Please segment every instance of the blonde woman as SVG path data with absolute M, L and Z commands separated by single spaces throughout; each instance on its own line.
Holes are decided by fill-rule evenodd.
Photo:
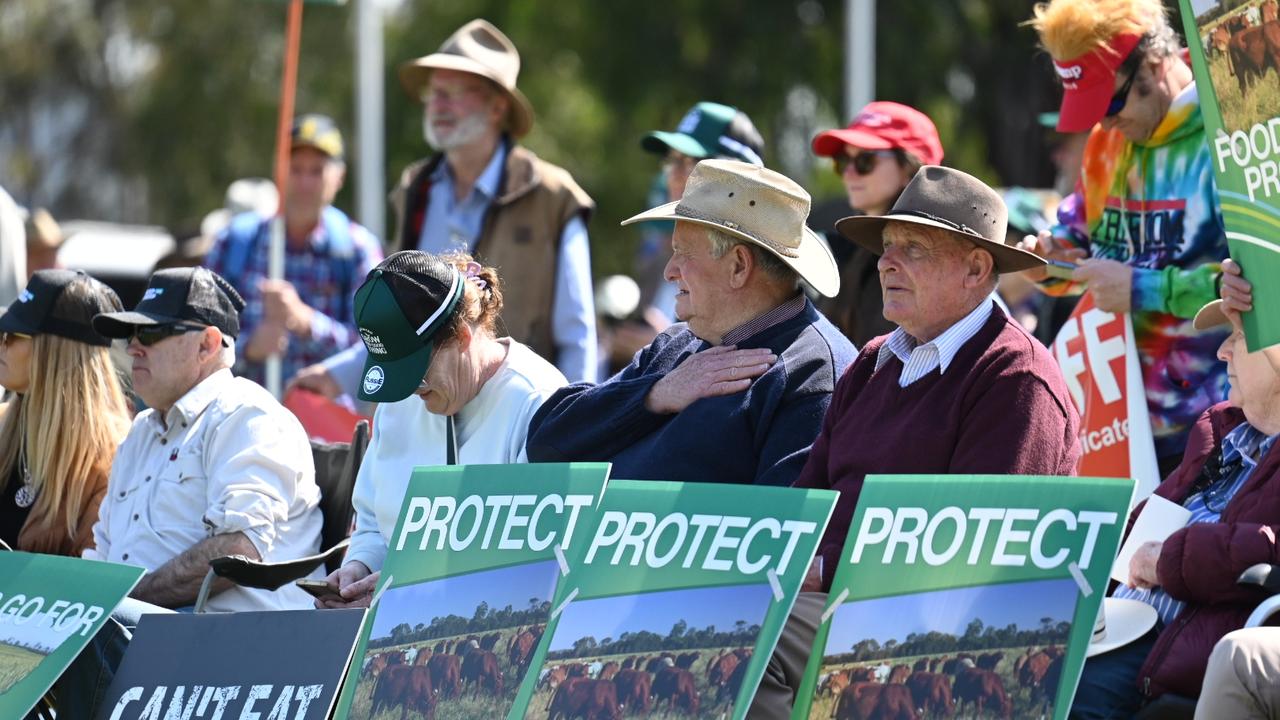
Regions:
M 95 314 L 121 310 L 120 300 L 110 288 L 79 271 L 43 270 L 35 273 L 25 289 L 0 318 L 0 385 L 13 393 L 12 399 L 0 408 L 0 539 L 18 550 L 76 556 L 92 543 L 92 533 L 116 448 L 131 425 L 120 382 L 109 356 L 110 341 L 95 332 L 89 323 Z

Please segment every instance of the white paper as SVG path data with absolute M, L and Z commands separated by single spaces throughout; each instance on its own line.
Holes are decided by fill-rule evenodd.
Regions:
M 1120 550 L 1112 569 L 1111 577 L 1122 583 L 1128 583 L 1130 562 L 1132 557 L 1140 546 L 1148 542 L 1162 542 L 1179 529 L 1185 526 L 1190 517 L 1190 511 L 1184 507 L 1157 495 L 1152 494 L 1147 498 L 1147 502 L 1136 521 L 1126 541 Z

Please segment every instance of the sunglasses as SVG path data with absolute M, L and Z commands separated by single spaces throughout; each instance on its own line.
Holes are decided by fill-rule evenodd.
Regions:
M 149 347 L 167 338 L 191 332 L 204 330 L 206 326 L 182 323 L 175 323 L 166 325 L 137 327 L 130 339 L 136 339 L 141 345 Z
M 1113 117 L 1122 111 L 1126 106 L 1128 96 L 1136 78 L 1140 65 L 1141 57 L 1135 48 L 1116 71 L 1129 73 L 1127 79 L 1111 98 L 1106 112 L 1105 117 Z
M 879 159 L 883 157 L 897 157 L 898 153 L 894 150 L 876 150 L 861 152 L 853 157 L 843 154 L 833 157 L 834 168 L 837 175 L 843 176 L 848 168 L 852 167 L 855 173 L 860 176 L 865 176 L 871 174 L 879 164 Z
M 0 332 L 0 346 L 9 347 L 14 341 L 22 339 L 30 340 L 32 336 L 27 334 L 14 332 Z

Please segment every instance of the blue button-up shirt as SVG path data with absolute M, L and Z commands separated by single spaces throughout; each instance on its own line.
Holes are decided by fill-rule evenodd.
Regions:
M 961 347 L 977 333 L 990 317 L 993 310 L 989 297 L 967 315 L 930 342 L 921 344 L 900 327 L 894 330 L 880 348 L 876 361 L 877 371 L 893 357 L 897 357 L 904 366 L 898 380 L 900 387 L 906 387 L 936 369 L 943 374 Z
M 1222 468 L 1229 468 L 1234 465 L 1236 469 L 1218 481 L 1224 484 L 1214 489 L 1214 505 L 1223 509 L 1244 485 L 1280 435 L 1267 436 L 1245 421 L 1225 436 L 1222 443 Z M 1113 597 L 1139 600 L 1153 606 L 1164 624 L 1169 624 L 1183 608 L 1184 603 L 1168 595 L 1162 588 L 1136 589 L 1122 585 L 1113 593 Z M 1220 522 L 1221 511 L 1208 508 L 1204 492 L 1198 492 L 1188 497 L 1183 504 L 1191 513 L 1188 524 Z
M 597 344 L 588 237 L 585 224 L 580 217 L 574 217 L 563 228 L 552 313 L 552 333 L 557 349 L 557 358 L 550 358 L 571 382 L 583 381 L 594 382 L 597 378 Z M 475 252 L 487 210 L 497 196 L 508 152 L 506 144 L 501 144 L 474 184 L 470 193 L 460 201 L 456 197 L 452 172 L 447 162 L 440 162 L 431 176 L 426 218 L 419 240 L 418 250 L 435 254 L 453 251 Z

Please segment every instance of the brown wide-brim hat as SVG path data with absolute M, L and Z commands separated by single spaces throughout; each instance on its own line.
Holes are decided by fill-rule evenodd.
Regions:
M 406 93 L 415 100 L 421 100 L 421 94 L 434 70 L 445 69 L 469 73 L 492 80 L 510 99 L 506 130 L 514 137 L 524 137 L 533 126 L 534 114 L 531 104 L 516 86 L 520 67 L 519 53 L 508 37 L 492 24 L 482 19 L 476 19 L 467 23 L 447 39 L 437 52 L 403 63 L 399 69 L 399 79 Z
M 811 204 L 811 197 L 802 187 L 784 175 L 760 166 L 735 160 L 707 159 L 696 164 L 688 179 L 681 199 L 654 208 L 624 220 L 622 225 L 655 220 L 672 220 L 710 227 L 763 248 L 780 259 L 823 296 L 832 297 L 838 294 L 840 283 L 839 270 L 826 244 L 806 224 Z
M 1045 260 L 1034 254 L 1006 243 L 1008 211 L 1000 194 L 975 177 L 961 171 L 941 166 L 926 165 L 917 172 L 888 213 L 883 216 L 859 216 L 843 218 L 836 223 L 836 229 L 845 237 L 880 255 L 883 251 L 883 230 L 890 221 L 938 228 L 958 237 L 972 242 L 991 253 L 997 273 L 1017 272 L 1045 265 Z

